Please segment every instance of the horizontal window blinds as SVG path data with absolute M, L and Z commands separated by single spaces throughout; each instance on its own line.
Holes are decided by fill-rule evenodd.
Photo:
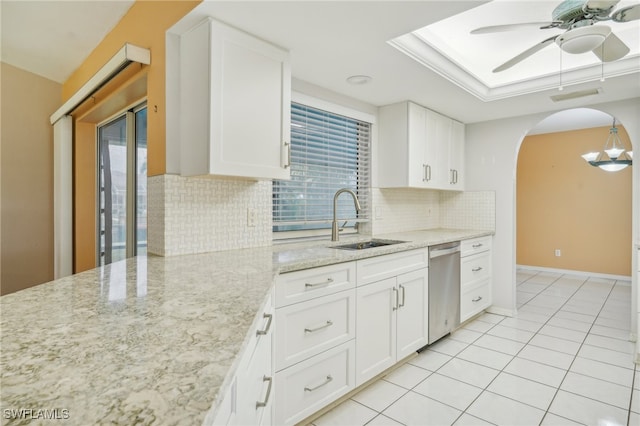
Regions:
M 337 217 L 341 223 L 347 222 L 347 227 L 368 219 L 370 191 L 370 136 L 371 124 L 310 107 L 294 103 L 291 107 L 291 180 L 277 180 L 273 182 L 273 219 L 274 231 L 284 231 L 310 229 L 329 228 L 333 217 L 333 197 L 336 191 L 342 188 L 349 188 L 356 192 L 363 210 L 357 215 L 352 198 L 347 194 L 341 195 L 338 202 Z

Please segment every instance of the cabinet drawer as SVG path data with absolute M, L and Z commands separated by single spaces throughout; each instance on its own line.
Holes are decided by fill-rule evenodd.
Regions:
M 276 279 L 275 294 L 275 306 L 280 307 L 285 306 L 356 287 L 356 270 L 355 261 L 338 264 L 292 272 L 279 275 Z
M 276 323 L 279 331 L 275 336 L 275 362 L 276 372 L 356 337 L 355 336 L 355 289 L 353 289 L 277 309 L 276 314 Z
M 492 259 L 490 250 L 484 252 L 461 258 L 461 286 L 464 291 L 464 286 L 480 280 L 485 280 L 491 277 L 491 264 Z
M 354 379 L 355 363 L 354 359 L 355 347 L 354 339 L 348 342 L 324 352 L 317 356 L 297 364 L 285 370 L 276 373 L 275 384 L 277 391 L 276 395 L 274 424 L 281 425 L 288 425 L 293 424 L 309 416 L 354 388 Z
M 357 261 L 357 285 L 359 286 L 375 282 L 419 269 L 428 267 L 428 249 L 421 249 L 402 252 L 381 256 L 369 258 Z
M 460 322 L 466 321 L 466 320 L 490 306 L 492 298 L 491 280 L 487 278 L 487 280 L 480 282 L 465 289 L 461 293 L 460 309 L 461 314 Z
M 487 236 L 471 239 L 461 241 L 461 257 L 463 257 L 490 250 L 491 248 L 492 236 Z

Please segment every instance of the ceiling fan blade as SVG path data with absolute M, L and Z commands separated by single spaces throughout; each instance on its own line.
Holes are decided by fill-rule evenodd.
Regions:
M 636 4 L 628 7 L 622 8 L 614 12 L 611 16 L 612 20 L 616 22 L 627 22 L 640 19 L 640 4 Z
M 484 34 L 517 30 L 524 29 L 542 29 L 553 28 L 559 26 L 563 21 L 553 21 L 551 22 L 535 22 L 512 24 L 489 26 L 477 28 L 471 31 L 470 34 Z
M 539 51 L 548 45 L 554 42 L 558 35 L 550 37 L 526 50 L 493 70 L 493 73 L 501 72 L 515 65 L 530 56 Z
M 590 13 L 594 13 L 603 16 L 607 16 L 611 10 L 615 7 L 620 0 L 589 0 L 584 4 L 583 8 L 586 12 Z
M 603 43 L 592 51 L 601 61 L 606 62 L 616 61 L 616 60 L 620 59 L 629 53 L 630 48 L 612 32 L 605 39 Z

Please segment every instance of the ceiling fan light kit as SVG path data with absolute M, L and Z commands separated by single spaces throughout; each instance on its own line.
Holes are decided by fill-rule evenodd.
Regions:
M 549 37 L 512 58 L 494 69 L 494 73 L 501 72 L 510 68 L 534 54 L 553 42 L 563 51 L 572 54 L 583 54 L 591 51 L 603 62 L 609 62 L 619 60 L 628 54 L 630 49 L 621 39 L 617 37 L 609 26 L 600 24 L 605 21 L 610 21 L 622 23 L 640 19 L 640 3 L 613 11 L 619 0 L 564 0 L 553 10 L 550 23 L 536 22 L 488 26 L 475 29 L 471 34 L 483 34 L 515 30 L 524 28 L 555 29 L 565 30 L 564 33 Z

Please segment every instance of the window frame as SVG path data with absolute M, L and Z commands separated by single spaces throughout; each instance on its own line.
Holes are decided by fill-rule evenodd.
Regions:
M 369 202 L 367 204 L 365 214 L 369 219 L 359 223 L 356 227 L 343 230 L 340 235 L 355 234 L 360 233 L 363 223 L 371 221 L 371 197 L 373 170 L 373 159 L 374 135 L 376 120 L 376 116 L 372 114 L 356 109 L 298 92 L 292 91 L 291 102 L 312 108 L 322 110 L 329 113 L 344 116 L 356 120 L 369 123 L 370 127 L 369 152 L 369 163 L 370 175 L 368 181 Z M 274 242 L 285 242 L 289 240 L 300 239 L 321 239 L 331 234 L 331 229 L 321 229 L 296 230 L 284 231 L 272 231 L 272 238 Z M 272 204 L 272 213 L 273 211 L 273 202 Z

